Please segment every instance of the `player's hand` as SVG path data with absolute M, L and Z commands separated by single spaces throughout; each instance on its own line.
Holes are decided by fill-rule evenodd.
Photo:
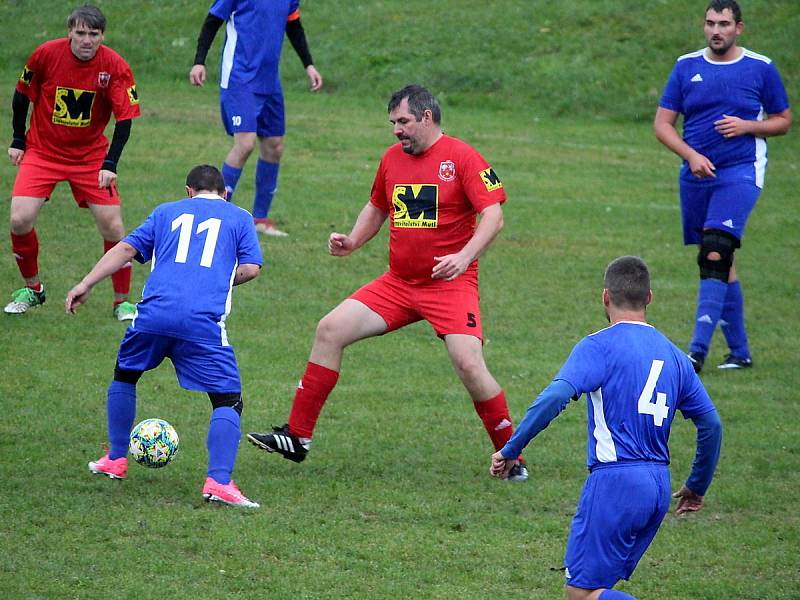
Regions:
M 189 80 L 192 85 L 198 86 L 202 87 L 206 80 L 207 75 L 207 71 L 205 65 L 200 64 L 196 64 L 191 68 L 189 75 Z
M 704 497 L 693 492 L 684 485 L 678 491 L 673 494 L 673 498 L 677 498 L 678 502 L 676 508 L 676 513 L 681 514 L 685 512 L 695 512 L 701 510 L 704 504 Z
M 117 178 L 117 174 L 112 171 L 101 169 L 98 175 L 98 183 L 100 188 L 107 188 L 114 184 Z
M 749 128 L 751 122 L 734 116 L 723 115 L 723 118 L 714 122 L 715 130 L 721 135 L 727 139 L 732 138 L 750 133 Z
M 65 312 L 68 314 L 75 314 L 77 308 L 85 303 L 88 299 L 91 289 L 85 284 L 82 282 L 75 286 L 69 291 L 65 300 Z
M 711 161 L 705 156 L 695 151 L 688 161 L 689 167 L 694 176 L 701 179 L 708 177 L 716 177 L 715 172 L 715 167 Z
M 435 264 L 432 270 L 431 278 L 436 279 L 443 279 L 447 281 L 452 281 L 464 273 L 469 266 L 471 261 L 464 257 L 459 253 L 438 257 L 434 257 Z
M 316 69 L 313 65 L 309 65 L 306 69 L 307 74 L 310 82 L 310 91 L 315 92 L 321 89 L 323 84 L 323 80 L 321 75 Z
M 509 472 L 517 462 L 517 460 L 507 459 L 498 451 L 491 455 L 491 465 L 489 471 L 491 476 L 503 479 L 507 479 Z
M 14 166 L 19 166 L 22 160 L 25 151 L 15 148 L 10 147 L 8 150 L 8 155 L 11 162 Z
M 334 232 L 329 235 L 328 246 L 329 253 L 333 256 L 347 256 L 355 249 L 352 240 L 346 235 Z

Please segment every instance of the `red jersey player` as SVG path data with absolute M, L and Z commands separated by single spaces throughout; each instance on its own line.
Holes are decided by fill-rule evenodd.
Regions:
M 337 382 L 344 348 L 358 340 L 383 334 L 420 320 L 427 320 L 443 341 L 457 373 L 466 388 L 496 450 L 502 448 L 514 432 L 503 390 L 488 370 L 483 358 L 478 283 L 478 259 L 503 227 L 502 203 L 507 199 L 501 181 L 480 154 L 468 144 L 441 132 L 439 103 L 429 91 L 419 86 L 408 86 L 393 94 L 387 110 L 399 142 L 388 149 L 381 161 L 373 185 L 371 196 L 359 215 L 350 234 L 331 233 L 328 248 L 333 256 L 347 256 L 374 237 L 388 218 L 390 222 L 390 270 L 364 286 L 326 315 L 318 324 L 310 358 L 295 395 L 288 423 L 267 433 L 248 433 L 248 438 L 254 445 L 299 463 L 305 459 L 320 411 Z M 524 481 L 529 476 L 523 462 L 517 461 L 509 475 L 509 480 Z
M 21 314 L 45 301 L 44 288 L 39 278 L 38 263 L 39 244 L 34 226 L 41 207 L 49 198 L 56 184 L 62 181 L 69 182 L 76 204 L 90 210 L 104 239 L 104 252 L 114 246 L 124 235 L 119 196 L 116 186 L 116 166 L 130 133 L 132 119 L 140 115 L 139 101 L 132 72 L 120 55 L 103 44 L 106 19 L 97 7 L 87 5 L 75 9 L 67 19 L 68 37 L 46 42 L 33 51 L 19 79 L 13 99 L 13 140 L 7 152 L 12 163 L 19 168 L 13 188 L 10 216 L 12 250 L 26 285 L 13 293 L 12 300 L 4 309 L 7 314 Z M 114 292 L 114 316 L 120 320 L 131 320 L 135 315 L 135 306 L 128 301 L 131 279 L 131 268 L 129 263 L 112 276 Z M 115 127 L 111 145 L 103 133 L 113 113 Z M 33 102 L 33 110 L 27 135 L 25 129 L 28 110 Z

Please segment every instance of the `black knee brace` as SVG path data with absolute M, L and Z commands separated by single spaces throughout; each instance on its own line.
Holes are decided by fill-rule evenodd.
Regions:
M 216 393 L 208 392 L 208 396 L 212 404 L 213 409 L 224 407 L 231 407 L 241 416 L 243 408 L 243 401 L 241 393 Z
M 120 368 L 118 363 L 116 363 L 114 371 L 114 380 L 125 383 L 136 385 L 139 379 L 142 375 L 143 371 L 124 370 Z
M 740 242 L 734 235 L 722 230 L 711 229 L 703 232 L 702 242 L 697 260 L 700 270 L 700 279 L 716 279 L 727 283 L 733 262 L 733 256 L 736 249 L 740 247 Z M 713 252 L 717 253 L 722 257 L 718 260 L 709 259 L 708 255 Z

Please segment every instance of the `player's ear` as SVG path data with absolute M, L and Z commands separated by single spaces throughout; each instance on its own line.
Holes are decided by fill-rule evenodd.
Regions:
M 185 192 L 186 190 L 187 197 L 191 198 L 194 197 L 195 193 L 195 190 L 189 186 L 187 184 L 185 187 Z
M 649 290 L 648 293 L 647 300 L 646 298 L 645 306 L 649 305 L 652 302 L 653 298 L 653 294 L 652 290 Z
M 604 306 L 607 307 L 610 305 L 610 298 L 609 293 L 607 288 L 603 289 L 602 297 L 602 301 Z

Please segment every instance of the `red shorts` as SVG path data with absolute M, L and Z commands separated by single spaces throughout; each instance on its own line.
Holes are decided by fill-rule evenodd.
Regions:
M 483 340 L 479 306 L 479 293 L 477 276 L 462 276 L 452 281 L 434 280 L 421 284 L 411 284 L 388 272 L 359 289 L 349 297 L 364 304 L 383 318 L 388 327 L 387 332 L 392 331 L 419 320 L 425 320 L 430 323 L 437 335 L 442 337 L 448 334 L 464 334 L 473 336 Z
M 70 185 L 74 199 L 79 206 L 85 208 L 88 204 L 103 205 L 120 205 L 120 199 L 116 186 L 112 184 L 109 188 L 100 188 L 98 184 L 98 174 L 102 163 L 92 163 L 88 165 L 67 165 L 50 160 L 30 151 L 26 151 L 16 177 L 12 193 L 13 198 L 21 196 L 39 198 L 49 198 L 57 184 L 66 180 Z

